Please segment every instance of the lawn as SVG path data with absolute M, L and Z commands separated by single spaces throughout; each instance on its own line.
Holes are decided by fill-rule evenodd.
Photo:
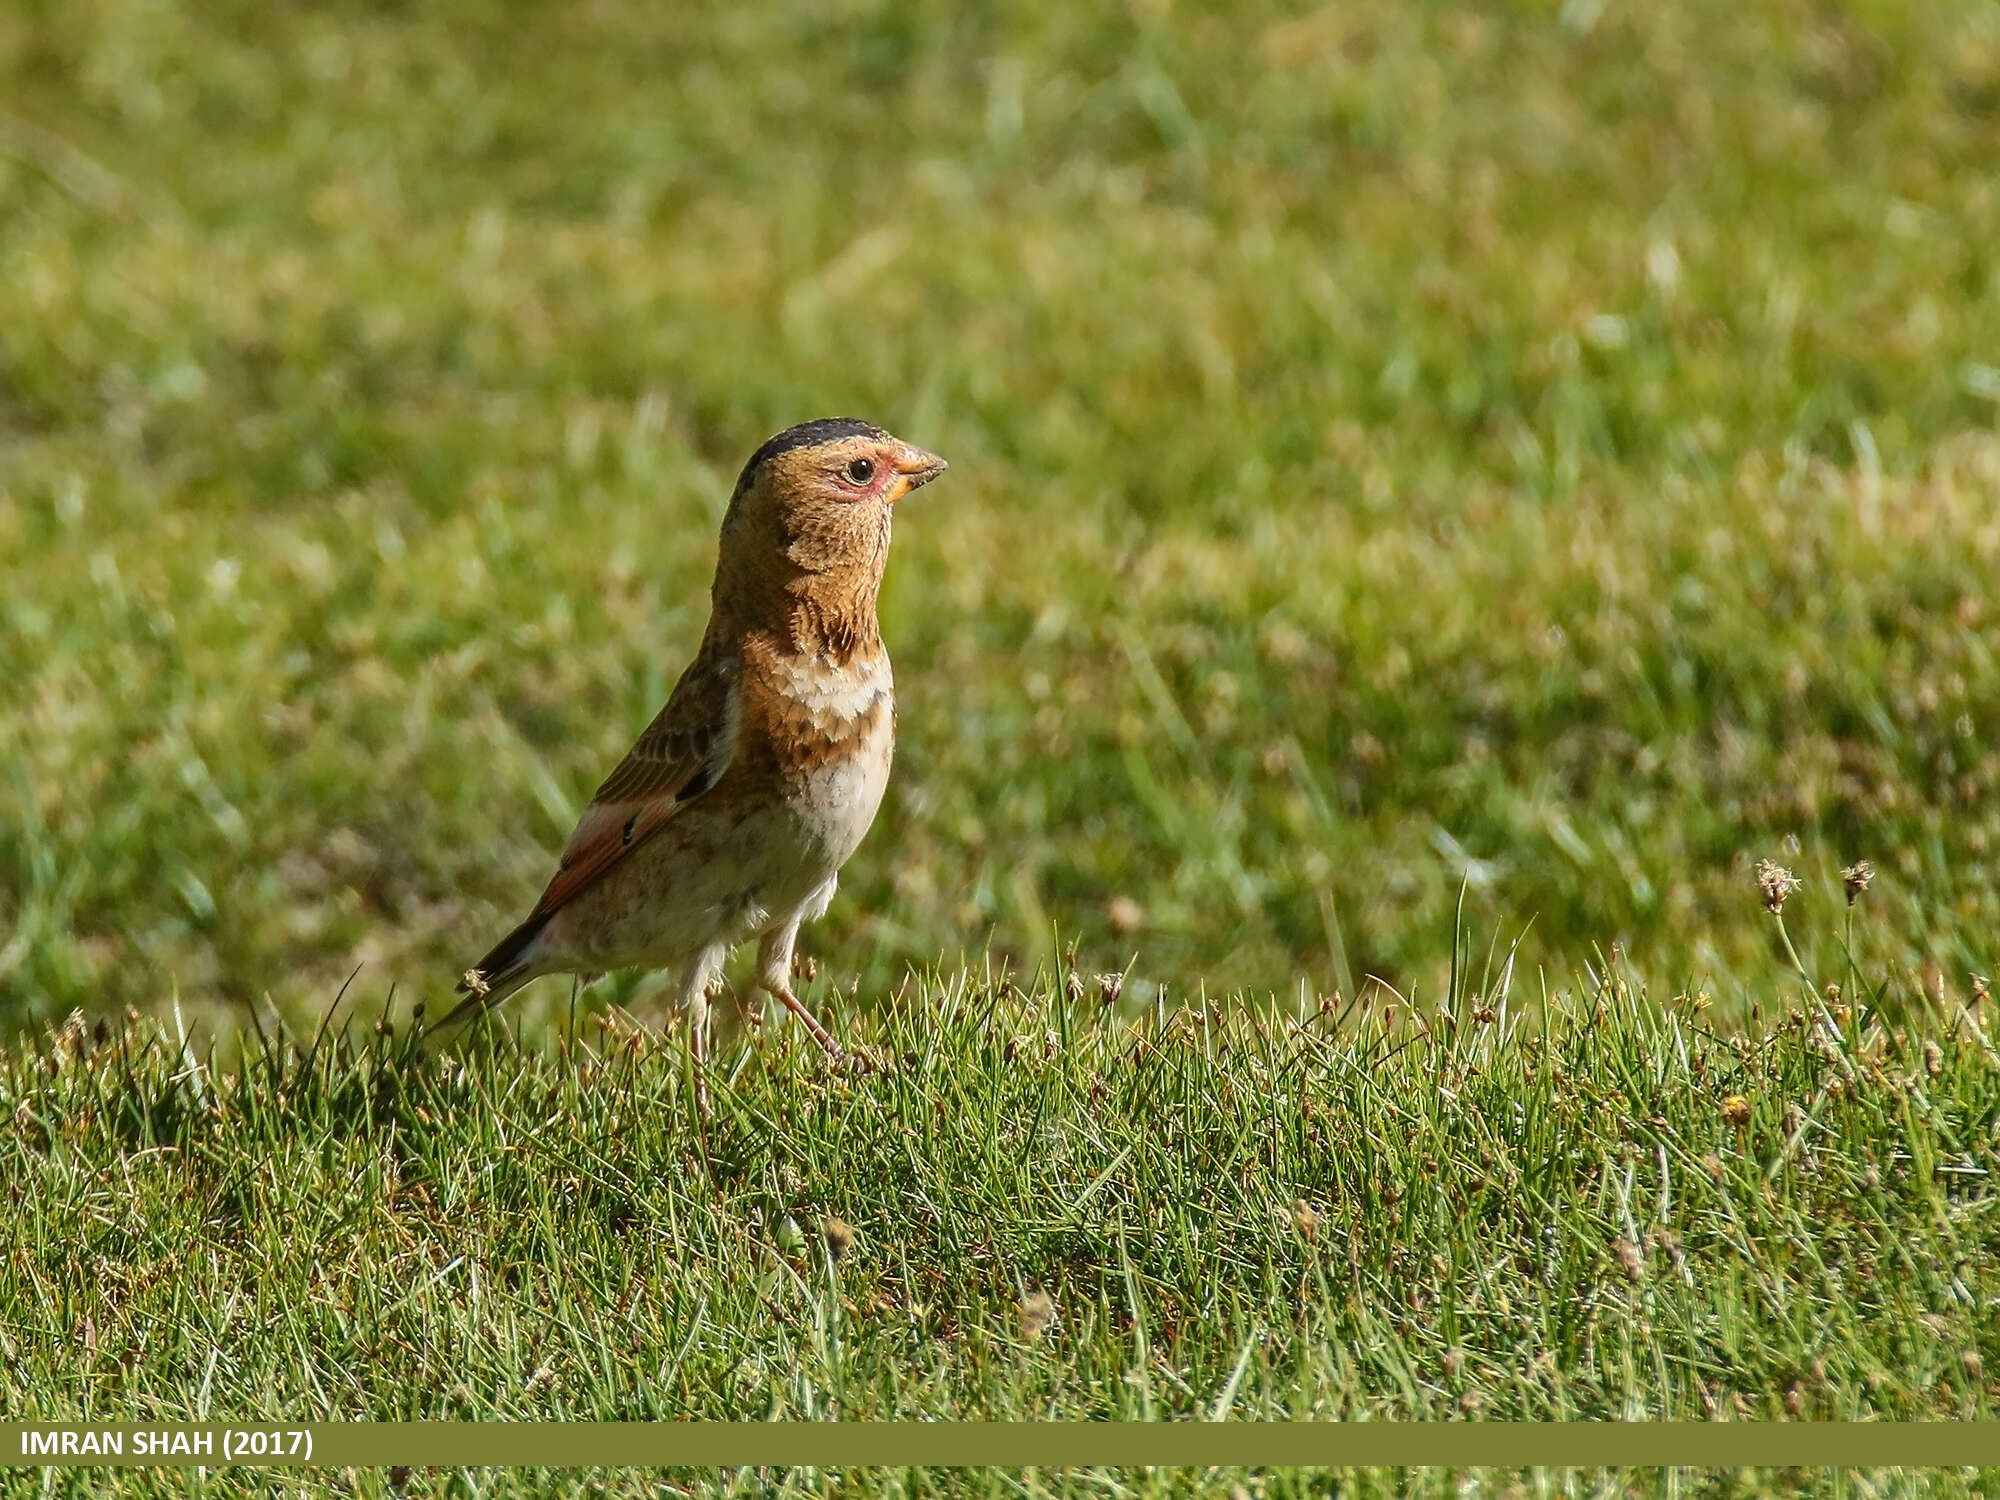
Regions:
M 1714 1418 L 1990 1417 L 1996 1364 L 1993 1170 L 2000 1077 L 1986 1036 L 1964 1018 L 1926 1034 L 1870 1001 L 1796 1007 L 1759 1030 L 1717 1032 L 1690 1000 L 1650 1001 L 1624 967 L 1546 997 L 1475 955 L 1437 1010 L 1109 1007 L 1097 982 L 1038 989 L 960 972 L 915 978 L 848 1031 L 875 1066 L 834 1072 L 796 1025 L 724 1045 L 713 1123 L 699 1127 L 684 1047 L 612 1016 L 529 1049 L 494 1031 L 458 1052 L 361 1026 L 259 1047 L 228 1072 L 154 1021 L 70 1029 L 0 1065 L 0 1174 L 16 1193 L 0 1235 L 0 1410 L 49 1418 L 167 1421 L 246 1412 L 297 1418 Z M 973 1493 L 1105 1493 L 1109 1476 L 960 1477 Z M 1822 1486 L 1804 1477 L 1654 1475 L 1646 1485 L 1721 1493 Z M 1223 1493 L 1243 1476 L 1128 1476 L 1145 1493 Z M 1556 1476 L 1545 1493 L 1626 1493 L 1624 1484 Z M 422 1492 L 473 1493 L 479 1476 L 436 1474 Z M 817 1493 L 827 1475 L 739 1477 Z M 1909 1487 L 1880 1475 L 1853 1493 Z
M 2000 15 L 1989 3 L 1131 4 L 250 4 L 237 0 L 26 0 L 0 9 L 0 1009 L 6 1410 L 462 1414 L 1881 1415 L 1983 1415 L 1993 1399 L 1995 1068 L 1987 1031 L 2000 908 Z M 728 1041 L 719 1120 L 694 1128 L 681 1048 L 643 977 L 536 986 L 508 1008 L 506 1037 L 414 1041 L 413 1021 L 534 898 L 581 804 L 661 701 L 703 630 L 716 524 L 742 459 L 776 428 L 846 412 L 875 419 L 953 464 L 900 515 L 882 615 L 899 682 L 899 758 L 881 818 L 803 946 L 815 1004 L 889 1066 L 825 1075 L 783 1026 Z M 1764 859 L 1798 872 L 1780 929 L 1755 888 Z M 1040 1288 L 1060 1318 L 1028 1339 L 1020 1304 Z M 1850 910 L 1840 871 L 1865 858 L 1875 881 Z

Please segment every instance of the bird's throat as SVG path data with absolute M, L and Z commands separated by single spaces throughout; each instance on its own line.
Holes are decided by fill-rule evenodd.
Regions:
M 791 656 L 820 659 L 840 667 L 875 654 L 883 648 L 877 612 L 880 576 L 878 569 L 853 578 L 829 574 L 803 575 L 787 587 L 788 607 L 785 611 L 784 646 Z

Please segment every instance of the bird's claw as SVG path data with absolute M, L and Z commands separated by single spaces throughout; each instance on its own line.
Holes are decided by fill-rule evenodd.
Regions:
M 893 1064 L 893 1057 L 887 1049 L 871 1046 L 840 1047 L 827 1056 L 828 1065 L 836 1072 L 858 1075 L 888 1072 Z

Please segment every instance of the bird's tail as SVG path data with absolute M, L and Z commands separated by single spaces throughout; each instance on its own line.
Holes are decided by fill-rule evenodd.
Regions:
M 456 990 L 467 997 L 445 1017 L 439 1026 L 448 1027 L 476 1013 L 496 1006 L 542 972 L 530 951 L 552 914 L 539 914 L 528 919 L 502 939 L 460 980 Z

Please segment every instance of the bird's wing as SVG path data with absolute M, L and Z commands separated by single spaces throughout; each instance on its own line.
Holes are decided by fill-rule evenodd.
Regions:
M 599 789 L 568 842 L 556 874 L 538 902 L 530 919 L 551 914 L 595 881 L 683 807 L 716 785 L 733 759 L 740 719 L 739 676 L 732 662 L 702 656 L 688 667 L 662 710 Z

